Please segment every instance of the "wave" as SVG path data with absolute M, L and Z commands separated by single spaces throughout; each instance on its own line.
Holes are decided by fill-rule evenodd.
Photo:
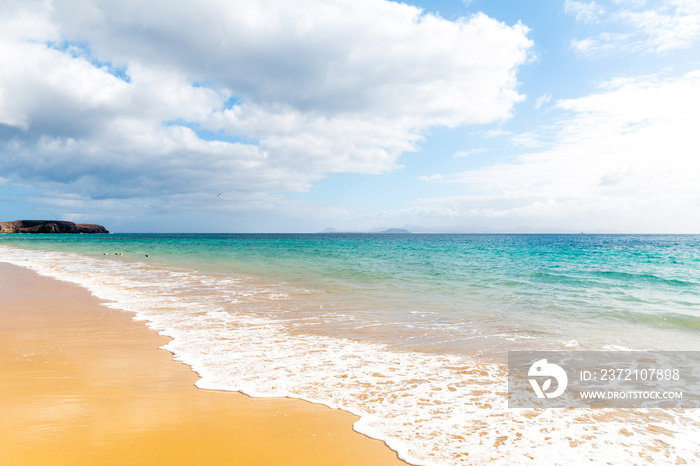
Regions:
M 597 276 L 620 281 L 623 283 L 627 282 L 636 283 L 650 283 L 681 287 L 696 287 L 700 285 L 696 282 L 674 278 L 666 278 L 652 274 L 646 273 L 635 273 L 615 271 L 592 271 L 590 274 Z
M 506 366 L 465 356 L 400 351 L 383 344 L 319 335 L 291 325 L 272 311 L 295 303 L 303 291 L 252 277 L 207 274 L 196 271 L 88 257 L 77 254 L 36 251 L 0 246 L 0 260 L 33 269 L 41 274 L 82 285 L 111 307 L 135 313 L 135 317 L 173 340 L 163 347 L 199 374 L 198 388 L 240 391 L 252 396 L 294 397 L 349 411 L 361 417 L 354 427 L 358 432 L 383 440 L 405 460 L 415 464 L 516 464 L 526 462 L 549 464 L 569 464 L 582 462 L 635 462 L 641 454 L 658 464 L 700 457 L 694 437 L 698 429 L 686 416 L 698 420 L 697 412 L 684 413 L 611 410 L 527 410 L 507 408 Z M 646 429 L 650 423 L 664 427 L 659 431 Z M 672 443 L 665 434 L 666 430 L 675 432 Z M 620 433 L 635 430 L 633 437 Z

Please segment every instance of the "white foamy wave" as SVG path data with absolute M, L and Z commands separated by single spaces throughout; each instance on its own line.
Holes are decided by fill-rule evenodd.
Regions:
M 694 440 L 700 428 L 699 410 L 536 410 L 507 408 L 506 367 L 463 356 L 397 351 L 385 345 L 307 333 L 297 319 L 292 326 L 272 310 L 288 305 L 307 292 L 252 278 L 209 275 L 197 272 L 74 254 L 36 251 L 0 246 L 0 260 L 33 269 L 41 274 L 82 285 L 113 308 L 134 312 L 136 318 L 173 339 L 164 348 L 173 353 L 176 359 L 190 365 L 200 376 L 197 387 L 239 391 L 254 396 L 284 396 L 304 399 L 353 412 L 361 417 L 354 427 L 357 431 L 384 441 L 404 459 L 415 464 L 635 464 L 640 463 L 671 464 L 700 462 L 700 450 Z

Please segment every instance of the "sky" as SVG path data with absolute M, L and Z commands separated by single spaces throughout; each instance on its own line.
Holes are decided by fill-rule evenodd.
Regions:
M 103 224 L 113 232 L 317 232 L 327 227 L 356 231 L 403 226 L 414 232 L 540 231 L 555 232 L 700 233 L 700 3 L 696 0 L 537 0 L 418 0 L 406 3 L 377 0 L 120 0 L 0 0 L 0 220 L 57 219 Z

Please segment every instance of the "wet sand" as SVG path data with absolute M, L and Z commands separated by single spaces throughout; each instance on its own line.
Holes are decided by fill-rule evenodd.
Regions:
M 254 399 L 238 393 L 197 389 L 193 384 L 199 377 L 187 366 L 173 360 L 171 354 L 159 348 L 170 340 L 145 327 L 145 323 L 132 320 L 133 314 L 108 308 L 81 287 L 38 275 L 30 270 L 0 262 L 0 453 L 0 463 L 17 465 L 48 464 L 233 464 L 256 465 L 381 465 L 404 464 L 384 443 L 351 431 L 356 418 L 351 414 L 298 400 L 284 399 Z

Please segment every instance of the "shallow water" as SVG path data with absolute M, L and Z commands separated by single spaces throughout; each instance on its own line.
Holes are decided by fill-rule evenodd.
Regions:
M 700 236 L 554 235 L 8 235 L 0 237 L 0 259 L 83 285 L 116 308 L 128 310 L 174 340 L 166 348 L 201 374 L 200 387 L 242 391 L 255 396 L 292 396 L 339 407 L 361 415 L 355 430 L 383 439 L 405 459 L 420 464 L 517 464 L 534 460 L 552 464 L 576 464 L 585 460 L 636 463 L 647 457 L 658 463 L 700 462 L 700 450 L 693 440 L 700 430 L 699 414 L 693 411 L 589 410 L 515 410 L 506 408 L 506 352 L 515 349 L 623 349 L 700 350 Z

